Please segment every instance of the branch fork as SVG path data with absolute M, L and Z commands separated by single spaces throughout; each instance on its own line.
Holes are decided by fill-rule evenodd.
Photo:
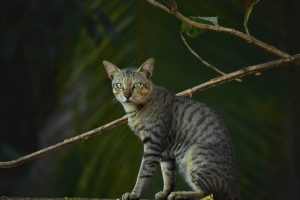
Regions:
M 192 27 L 197 29 L 204 30 L 212 31 L 222 33 L 224 33 L 235 36 L 249 43 L 261 48 L 262 49 L 278 57 L 283 58 L 287 58 L 291 56 L 287 53 L 261 41 L 252 36 L 234 29 L 229 28 L 225 27 L 207 24 L 196 22 L 191 20 L 178 11 L 177 6 L 176 9 L 171 10 L 157 0 L 147 0 L 148 2 L 154 6 L 159 8 L 175 16 L 179 20 L 188 24 Z M 176 0 L 172 0 L 173 3 Z M 164 0 L 159 0 L 162 1 Z

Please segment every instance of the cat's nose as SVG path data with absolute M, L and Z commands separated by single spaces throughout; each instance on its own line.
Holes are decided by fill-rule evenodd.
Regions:
M 129 92 L 128 94 L 124 94 L 124 97 L 128 100 L 131 96 L 131 94 Z
M 124 92 L 124 97 L 128 100 L 132 95 L 132 91 L 129 89 L 125 89 Z

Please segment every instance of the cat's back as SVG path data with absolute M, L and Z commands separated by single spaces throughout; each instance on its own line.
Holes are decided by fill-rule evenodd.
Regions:
M 223 132 L 227 131 L 225 124 L 223 121 L 216 113 L 212 108 L 204 103 L 185 97 L 177 96 L 174 97 L 172 108 L 173 112 L 173 113 L 177 123 L 182 126 L 189 126 L 201 128 L 202 129 L 197 131 L 200 132 L 209 132 L 218 130 L 219 131 L 223 131 Z
M 227 127 L 221 118 L 215 112 L 212 108 L 205 104 L 185 97 L 174 96 L 172 105 L 173 121 L 172 125 L 173 129 L 174 143 L 172 151 L 175 155 L 183 154 L 192 146 L 197 146 L 198 149 L 207 150 L 215 152 L 220 156 L 215 157 L 215 159 L 226 160 L 226 159 L 230 160 L 233 159 L 233 149 L 231 139 L 228 133 Z
M 172 116 L 173 126 L 180 132 L 188 132 L 188 130 L 193 131 L 197 134 L 215 132 L 222 132 L 226 134 L 227 130 L 225 124 L 221 118 L 216 113 L 212 108 L 204 103 L 185 97 L 181 96 L 177 96 L 168 90 L 164 88 L 159 86 L 155 86 L 156 93 L 156 97 L 154 102 L 157 106 L 160 111 L 159 113 Z M 194 130 L 190 129 L 194 128 Z
M 177 96 L 165 88 L 158 86 L 154 86 L 155 94 L 153 100 L 149 103 L 147 111 L 145 110 L 144 120 L 150 119 L 152 121 L 160 120 L 171 134 L 175 143 L 179 142 L 182 144 L 191 145 L 190 142 L 201 142 L 201 145 L 209 145 L 223 143 L 230 143 L 230 138 L 227 132 L 226 126 L 222 119 L 215 112 L 212 108 L 205 104 L 186 97 Z

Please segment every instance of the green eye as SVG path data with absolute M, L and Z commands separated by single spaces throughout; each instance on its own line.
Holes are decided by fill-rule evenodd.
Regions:
M 143 84 L 139 82 L 135 82 L 137 83 L 134 83 L 133 87 L 136 88 L 140 88 L 144 85 Z
M 116 89 L 123 89 L 124 87 L 122 83 L 117 83 L 113 85 Z

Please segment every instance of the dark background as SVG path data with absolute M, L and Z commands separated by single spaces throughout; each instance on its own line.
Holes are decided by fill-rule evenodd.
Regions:
M 113 96 L 110 86 L 110 82 L 102 65 L 102 60 L 108 60 L 121 67 L 137 67 L 150 56 L 156 58 L 156 65 L 153 80 L 156 84 L 164 86 L 175 93 L 213 78 L 217 75 L 198 62 L 185 48 L 180 38 L 180 23 L 173 17 L 143 1 L 133 0 L 124 1 L 98 0 L 59 0 L 45 1 L 31 0 L 25 1 L 11 0 L 2 2 L 0 8 L 0 64 L 1 108 L 0 161 L 10 160 L 95 128 L 123 115 L 122 106 L 112 103 Z M 226 121 L 234 141 L 238 158 L 240 186 L 244 199 L 300 199 L 299 125 L 300 75 L 299 67 L 285 67 L 264 72 L 259 76 L 246 77 L 241 84 L 235 81 L 195 95 L 192 98 L 206 103 L 213 107 Z M 138 169 L 142 151 L 139 141 L 126 126 L 121 126 L 102 135 L 64 149 L 50 155 L 12 169 L 0 169 L 0 196 L 85 197 L 117 198 L 123 193 L 132 190 Z M 300 15 L 299 11 L 300 3 L 296 0 L 276 0 L 272 1 L 262 1 L 256 6 L 249 20 L 249 29 L 254 36 L 291 54 L 300 53 Z M 277 58 L 260 49 L 234 37 L 218 33 L 206 32 L 195 39 L 187 38 L 191 46 L 204 58 L 224 71 L 229 72 L 248 66 L 271 60 Z M 234 28 L 243 31 L 243 18 L 248 0 L 177 0 L 179 10 L 187 16 L 218 16 L 220 25 Z M 159 169 L 145 197 L 152 197 L 162 186 Z M 186 188 L 185 184 L 179 179 L 178 189 Z

